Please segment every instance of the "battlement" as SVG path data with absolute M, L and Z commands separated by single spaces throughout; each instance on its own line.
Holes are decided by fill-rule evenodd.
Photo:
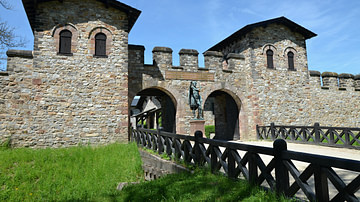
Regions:
M 173 66 L 173 59 L 172 55 L 173 51 L 170 47 L 155 47 L 152 51 L 154 64 L 158 65 L 161 68 L 165 68 L 169 69 L 173 68 L 178 69 L 182 69 L 185 71 L 195 71 L 199 69 L 198 57 L 199 53 L 197 50 L 191 49 L 182 49 L 178 52 L 180 59 L 180 67 Z M 221 52 L 213 51 L 207 51 L 203 53 L 204 57 L 204 68 L 208 70 L 225 69 L 235 69 L 237 64 L 239 66 L 239 61 L 244 60 L 244 56 L 239 54 L 233 53 L 229 54 L 226 59 Z
M 310 69 L 309 73 L 311 80 L 312 83 L 316 86 L 321 86 L 321 88 L 326 90 L 331 89 L 336 89 L 346 91 L 344 90 L 354 91 L 352 90 L 359 91 L 360 91 L 360 75 L 354 75 L 346 73 L 338 74 L 334 72 L 325 72 L 321 73 L 318 71 L 311 71 Z

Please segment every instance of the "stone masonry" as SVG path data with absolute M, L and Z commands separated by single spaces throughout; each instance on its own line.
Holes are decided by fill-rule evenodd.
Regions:
M 19 147 L 65 147 L 81 143 L 106 144 L 111 142 L 128 140 L 129 114 L 130 103 L 136 95 L 145 96 L 155 96 L 160 99 L 164 131 L 189 134 L 192 115 L 188 102 L 190 81 L 197 81 L 200 88 L 200 94 L 203 100 L 205 125 L 215 125 L 217 139 L 256 139 L 256 125 L 268 125 L 272 122 L 281 125 L 313 125 L 316 121 L 325 126 L 360 127 L 360 76 L 356 75 L 309 71 L 307 63 L 306 40 L 317 35 L 310 31 L 283 17 L 273 19 L 246 26 L 203 53 L 205 60 L 205 67 L 198 67 L 198 50 L 183 49 L 179 52 L 180 66 L 172 66 L 173 56 L 172 48 L 156 46 L 153 50 L 153 64 L 144 64 L 144 47 L 140 45 L 128 45 L 128 34 L 140 14 L 138 10 L 114 0 L 84 0 L 46 1 L 22 0 L 34 33 L 34 51 L 8 50 L 8 72 L 0 72 L 0 142 L 10 138 L 13 145 Z M 60 32 L 67 29 L 72 33 L 71 44 L 71 54 L 60 54 Z M 95 36 L 98 32 L 106 35 L 106 57 L 96 57 L 95 52 Z M 274 69 L 267 68 L 267 50 L 273 51 Z M 288 68 L 288 52 L 294 53 L 294 70 Z

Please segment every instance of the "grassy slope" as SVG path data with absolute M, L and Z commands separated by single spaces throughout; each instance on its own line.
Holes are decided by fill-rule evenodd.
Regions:
M 169 175 L 154 181 L 142 183 L 137 185 L 132 185 L 124 188 L 120 194 L 115 198 L 120 201 L 290 201 L 282 197 L 278 197 L 273 193 L 269 193 L 256 187 L 252 187 L 245 181 L 237 181 L 231 180 L 226 177 L 218 175 L 214 175 L 209 172 L 202 170 L 198 170 L 193 174 L 185 173 Z
M 268 193 L 258 188 L 249 186 L 246 181 L 234 181 L 219 175 L 213 175 L 206 171 L 202 170 L 197 171 L 193 174 L 185 173 L 169 175 L 157 180 L 129 186 L 122 191 L 117 191 L 116 187 L 119 182 L 127 182 L 142 181 L 143 177 L 140 157 L 135 144 L 113 144 L 108 146 L 94 147 L 76 147 L 64 149 L 44 149 L 36 150 L 23 148 L 19 149 L 0 149 L 0 201 L 215 201 L 287 201 L 283 198 L 277 198 L 274 193 Z
M 60 201 L 68 201 L 85 200 L 98 201 L 111 200 L 113 196 L 117 194 L 116 187 L 119 182 L 139 181 L 143 179 L 141 167 L 141 160 L 135 144 L 113 144 L 108 146 L 94 147 L 76 147 L 64 149 L 46 149 L 36 150 L 23 148 L 19 149 L 9 149 L 0 151 L 0 201 L 49 201 L 53 200 Z

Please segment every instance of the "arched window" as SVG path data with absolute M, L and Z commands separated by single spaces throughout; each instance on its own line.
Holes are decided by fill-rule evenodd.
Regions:
M 95 56 L 106 56 L 106 35 L 103 33 L 99 33 L 95 35 Z
M 273 51 L 269 49 L 269 50 L 266 51 L 267 59 L 267 68 L 272 69 L 274 69 L 273 60 Z
M 287 53 L 288 61 L 288 69 L 291 70 L 295 70 L 294 65 L 294 53 L 290 51 L 290 52 Z
M 72 33 L 68 30 L 65 30 L 61 31 L 59 35 L 60 35 L 59 53 L 62 54 L 71 54 L 71 45 Z

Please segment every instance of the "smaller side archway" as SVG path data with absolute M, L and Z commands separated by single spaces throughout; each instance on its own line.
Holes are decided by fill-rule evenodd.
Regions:
M 214 139 L 227 140 L 240 140 L 240 123 L 239 116 L 241 108 L 241 100 L 232 92 L 225 89 L 220 90 L 216 90 L 211 93 L 207 98 L 204 104 L 204 109 L 205 113 L 209 113 L 209 110 L 213 115 L 214 122 L 215 128 L 215 134 Z M 205 119 L 211 118 L 211 116 L 206 116 Z M 212 122 L 207 120 L 205 121 Z
M 146 116 L 147 121 L 146 122 L 146 127 L 150 129 L 160 129 L 167 132 L 176 133 L 176 107 L 177 105 L 175 97 L 168 91 L 164 89 L 156 87 L 152 87 L 141 90 L 137 93 L 135 97 L 131 103 L 130 113 L 132 117 L 135 117 L 137 114 Z M 134 124 L 139 124 L 138 122 Z

